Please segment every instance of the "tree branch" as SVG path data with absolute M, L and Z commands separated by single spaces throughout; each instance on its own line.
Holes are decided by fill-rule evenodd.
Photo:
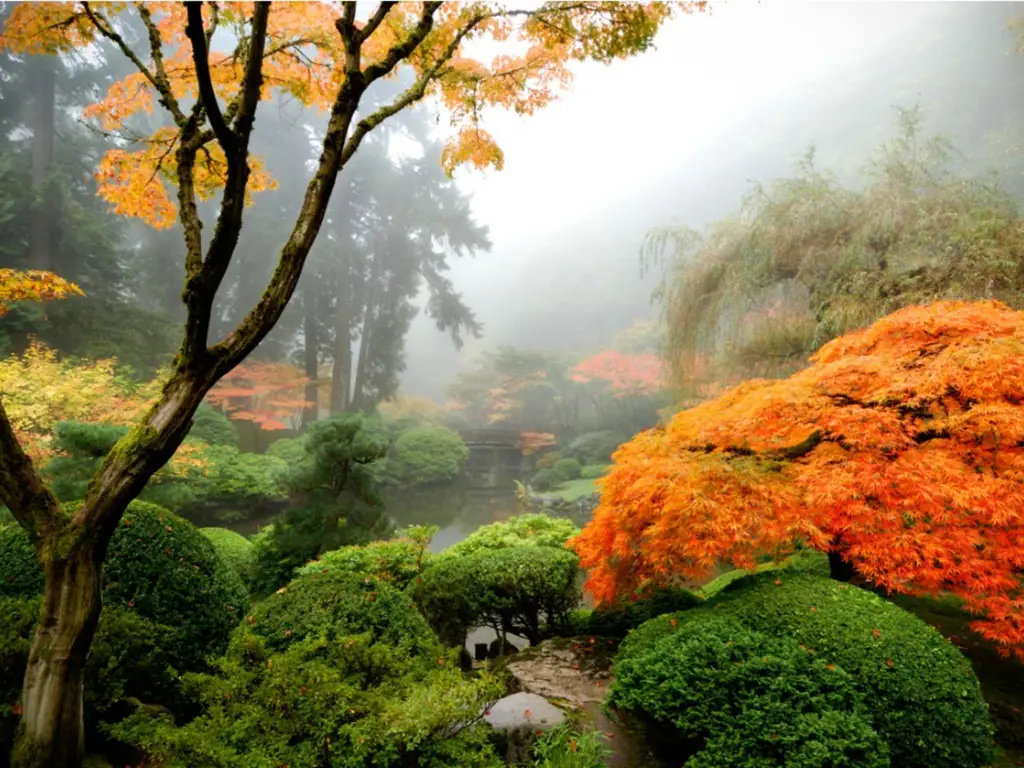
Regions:
M 221 112 L 213 86 L 209 64 L 206 33 L 202 17 L 202 2 L 186 3 L 187 14 L 186 35 L 192 43 L 192 56 L 198 84 L 199 97 L 213 131 L 226 154 L 233 153 L 236 137 L 226 123 Z
M 151 72 L 125 41 L 123 37 L 112 28 L 101 21 L 101 17 L 94 13 L 88 2 L 82 2 L 83 9 L 87 17 L 97 30 L 105 37 L 112 41 L 149 81 L 161 96 L 160 100 L 171 113 L 176 123 L 180 126 L 185 123 L 186 118 L 173 94 L 165 75 L 161 78 Z M 161 39 L 154 26 L 149 35 L 151 51 L 155 61 L 162 61 Z
M 183 298 L 188 311 L 185 339 L 182 350 L 186 361 L 199 361 L 207 356 L 208 334 L 214 299 L 235 251 L 242 224 L 246 188 L 249 177 L 248 150 L 262 84 L 262 65 L 266 41 L 270 2 L 256 2 L 253 14 L 248 57 L 240 89 L 234 130 L 229 129 L 219 111 L 209 78 L 208 60 L 206 74 L 214 109 L 222 125 L 221 130 L 228 137 L 226 145 L 215 125 L 211 125 L 224 151 L 228 163 L 226 183 L 216 224 L 205 258 L 198 271 L 189 272 Z M 197 72 L 206 58 L 205 54 L 196 60 Z M 207 115 L 211 114 L 210 107 L 201 93 Z M 193 26 L 192 36 L 199 38 L 199 31 Z M 189 5 L 190 22 L 195 13 Z
M 359 43 L 360 45 L 368 39 L 376 30 L 385 19 L 388 14 L 397 3 L 395 2 L 381 2 L 378 6 L 373 15 L 359 33 Z
M 43 536 L 57 521 L 59 508 L 57 500 L 43 482 L 33 463 L 20 445 L 3 405 L 0 400 L 0 501 L 9 508 L 16 519 L 34 541 Z
M 405 40 L 391 47 L 380 62 L 369 66 L 364 72 L 365 82 L 368 85 L 391 72 L 398 64 L 414 52 L 433 27 L 434 15 L 441 6 L 442 2 L 425 2 L 417 25 Z M 359 39 L 357 43 L 362 44 L 363 40 Z M 460 40 L 464 33 L 460 33 Z

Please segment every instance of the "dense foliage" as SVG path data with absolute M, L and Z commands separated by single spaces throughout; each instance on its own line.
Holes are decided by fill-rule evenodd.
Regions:
M 318 560 L 309 563 L 297 571 L 299 576 L 311 576 L 321 573 L 345 573 L 378 579 L 392 585 L 401 590 L 406 588 L 420 573 L 431 556 L 425 548 L 436 528 L 425 528 L 405 532 L 404 536 L 390 540 L 374 542 L 361 546 L 347 546 L 324 553 Z
M 663 635 L 640 631 L 625 642 L 615 664 L 610 703 L 662 728 L 663 748 L 672 749 L 673 758 L 688 757 L 686 768 L 740 765 L 869 768 L 887 768 L 890 764 L 886 744 L 871 727 L 854 679 L 844 669 L 823 659 L 795 640 L 751 630 L 732 616 L 705 616 L 686 622 Z
M 117 736 L 142 747 L 149 756 L 168 766 L 305 766 L 321 765 L 393 768 L 411 764 L 440 767 L 458 764 L 479 768 L 495 768 L 500 764 L 480 730 L 473 726 L 499 690 L 491 678 L 465 679 L 458 670 L 452 654 L 442 648 L 407 596 L 385 582 L 351 573 L 320 571 L 302 576 L 255 608 L 252 614 L 238 629 L 215 674 L 191 676 L 189 683 L 205 703 L 202 716 L 179 728 L 169 718 L 135 717 L 116 729 Z
M 551 517 L 545 514 L 524 514 L 514 516 L 504 521 L 479 527 L 463 540 L 445 550 L 444 555 L 468 555 L 484 551 L 519 546 L 531 546 L 563 548 L 568 540 L 578 533 L 578 529 L 568 519 Z
M 736 583 L 706 609 L 662 616 L 644 624 L 628 636 L 622 646 L 623 657 L 644 653 L 644 649 L 684 630 L 688 636 L 702 633 L 710 620 L 738 622 L 745 630 L 794 642 L 821 664 L 834 665 L 846 673 L 864 703 L 863 717 L 886 743 L 894 766 L 910 768 L 986 766 L 992 757 L 992 724 L 970 662 L 948 641 L 921 620 L 873 594 L 854 586 L 818 577 L 780 572 L 757 575 Z
M 252 543 L 239 533 L 225 528 L 200 528 L 200 533 L 210 541 L 218 555 L 226 566 L 232 570 L 243 582 L 250 578 L 255 559 L 255 551 Z
M 441 426 L 419 426 L 404 431 L 397 439 L 388 456 L 387 465 L 389 474 L 401 485 L 408 486 L 451 480 L 458 476 L 470 453 L 463 440 L 456 432 Z
M 666 428 L 644 432 L 616 452 L 616 465 L 604 479 L 601 501 L 592 521 L 574 543 L 598 599 L 605 602 L 642 584 L 701 578 L 721 560 L 752 568 L 764 554 L 779 559 L 800 540 L 835 557 L 874 583 L 895 592 L 953 592 L 984 618 L 973 625 L 986 637 L 1019 654 L 1024 646 L 1017 567 L 1021 554 L 1024 491 L 1018 480 L 1022 465 L 1020 392 L 1024 386 L 1024 314 L 993 302 L 944 302 L 901 310 L 865 329 L 834 340 L 817 353 L 811 366 L 785 380 L 747 382 L 715 400 L 677 414 Z
M 547 627 L 565 627 L 568 623 L 570 613 L 582 600 L 577 558 L 572 553 L 551 547 L 533 546 L 517 546 L 491 550 L 482 550 L 473 554 L 437 557 L 430 561 L 414 585 L 412 594 L 429 622 L 446 642 L 461 645 L 468 630 L 478 626 L 492 627 L 501 638 L 510 633 L 527 639 L 532 644 L 539 643 Z

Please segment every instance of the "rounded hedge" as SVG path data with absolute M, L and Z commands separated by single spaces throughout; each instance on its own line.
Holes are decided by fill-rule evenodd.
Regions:
M 415 656 L 434 652 L 438 644 L 437 638 L 408 595 L 380 579 L 342 571 L 322 570 L 301 576 L 256 605 L 247 620 L 246 631 L 259 636 L 270 651 L 281 651 L 294 642 L 321 635 L 332 641 L 349 636 L 370 633 L 372 641 L 385 643 Z
M 111 539 L 103 569 L 103 606 L 128 609 L 145 619 L 174 630 L 165 650 L 174 665 L 182 670 L 202 668 L 206 655 L 222 653 L 231 633 L 248 606 L 248 595 L 238 576 L 224 564 L 212 545 L 194 525 L 161 507 L 134 500 L 128 507 Z M 19 527 L 0 531 L 0 564 L 4 578 L 0 580 L 0 596 L 32 597 L 42 593 L 43 575 L 26 533 Z M 63 505 L 66 512 L 73 513 L 80 501 Z
M 242 535 L 228 529 L 216 527 L 199 528 L 201 534 L 210 541 L 222 561 L 243 580 L 247 578 L 249 570 L 255 561 L 255 552 L 254 545 Z
M 903 768 L 980 768 L 991 763 L 993 726 L 970 662 L 931 626 L 881 597 L 852 585 L 809 575 L 779 571 L 749 577 L 711 602 L 708 608 L 658 618 L 641 626 L 625 639 L 622 653 L 631 653 L 630 646 L 645 646 L 694 622 L 702 622 L 710 615 L 731 616 L 753 630 L 792 639 L 808 648 L 819 659 L 848 671 L 865 701 L 867 719 L 888 745 L 893 765 Z
M 569 539 L 579 534 L 579 530 L 569 519 L 553 517 L 543 513 L 529 513 L 511 517 L 503 521 L 482 526 L 461 541 L 447 548 L 442 554 L 445 556 L 474 554 L 481 551 L 521 546 L 542 546 L 563 549 Z
M 424 564 L 431 556 L 419 543 L 407 538 L 399 538 L 360 545 L 347 546 L 324 553 L 320 558 L 305 565 L 296 572 L 300 577 L 330 572 L 355 574 L 364 577 L 371 576 L 382 580 L 403 591 L 420 573 Z
M 864 718 L 864 703 L 851 676 L 839 666 L 828 664 L 794 641 L 751 630 L 735 617 L 704 614 L 699 621 L 691 621 L 669 633 L 647 636 L 626 646 L 616 661 L 609 703 L 638 716 L 652 728 L 652 745 L 677 756 L 688 752 L 686 766 L 807 766 L 861 768 L 888 768 L 888 749 Z M 844 738 L 814 742 L 813 726 L 825 723 Z
M 405 485 L 414 485 L 444 481 L 457 477 L 469 456 L 469 450 L 459 434 L 447 428 L 438 426 L 418 426 L 403 432 L 395 442 L 388 459 L 389 470 Z
M 567 481 L 579 478 L 581 474 L 581 464 L 576 458 L 562 458 L 553 465 L 552 469 L 562 480 Z
M 563 481 L 562 477 L 552 469 L 548 468 L 542 468 L 534 474 L 530 481 L 530 485 L 534 490 L 543 491 L 550 490 Z

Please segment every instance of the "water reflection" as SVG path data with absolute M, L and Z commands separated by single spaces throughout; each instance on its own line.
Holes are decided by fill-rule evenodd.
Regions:
M 519 505 L 513 489 L 502 491 L 468 489 L 457 484 L 438 488 L 391 493 L 387 499 L 387 510 L 397 526 L 402 527 L 413 525 L 436 525 L 441 529 L 433 539 L 429 549 L 435 553 L 463 540 L 480 527 L 505 520 L 524 511 Z

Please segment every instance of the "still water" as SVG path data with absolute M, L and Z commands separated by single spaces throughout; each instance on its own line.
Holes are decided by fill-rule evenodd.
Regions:
M 466 538 L 478 528 L 528 511 L 520 506 L 513 491 L 491 491 L 471 490 L 456 486 L 451 486 L 432 490 L 396 493 L 388 497 L 386 506 L 389 514 L 399 527 L 414 525 L 437 525 L 440 529 L 431 542 L 429 550 L 436 553 Z

